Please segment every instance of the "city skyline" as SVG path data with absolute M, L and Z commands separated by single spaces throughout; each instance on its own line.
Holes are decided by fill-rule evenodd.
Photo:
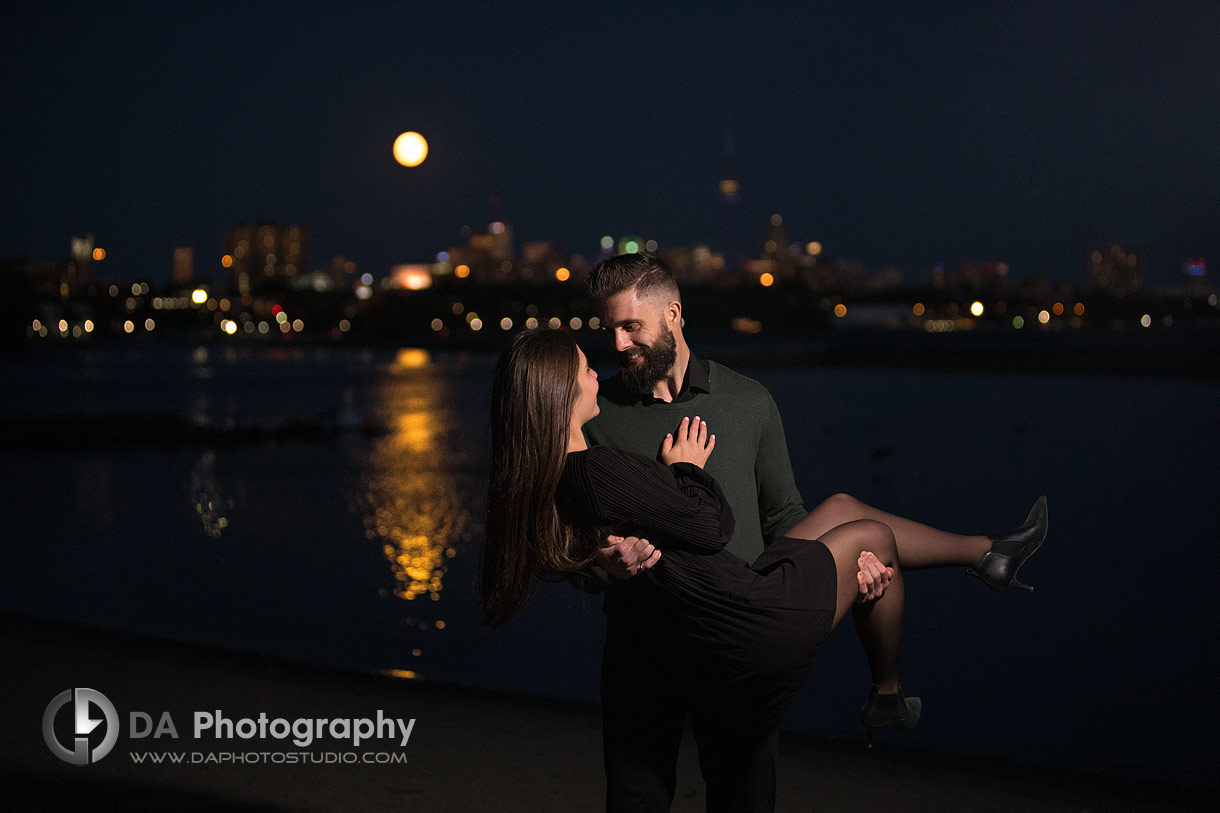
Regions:
M 65 256 L 70 238 L 90 233 L 109 254 L 98 274 L 169 280 L 176 247 L 192 246 L 197 276 L 218 276 L 224 227 L 266 219 L 309 227 L 315 266 L 338 254 L 380 277 L 398 263 L 424 262 L 497 218 L 512 223 L 519 241 L 556 241 L 570 254 L 595 255 L 602 235 L 639 234 L 664 246 L 705 244 L 722 251 L 728 231 L 720 196 L 729 139 L 738 194 L 734 227 L 741 256 L 755 256 L 770 215 L 780 213 L 795 242 L 820 241 L 829 256 L 856 259 L 875 269 L 897 265 L 912 280 L 936 262 L 1003 261 L 1018 279 L 1034 273 L 1082 284 L 1087 253 L 1109 244 L 1140 247 L 1150 286 L 1176 285 L 1187 258 L 1220 255 L 1220 160 L 1210 146 L 1220 120 L 1220 57 L 1193 41 L 1220 13 L 1206 4 L 1027 5 L 997 9 L 945 4 L 914 10 L 887 1 L 869 6 L 651 9 L 642 5 L 555 7 L 465 5 L 421 12 L 383 5 L 309 9 L 283 4 L 156 7 L 107 12 L 86 5 L 6 6 L 2 26 L 5 192 L 0 231 L 0 258 Z M 430 141 L 427 161 L 410 170 L 394 163 L 390 146 L 403 130 L 418 130 Z

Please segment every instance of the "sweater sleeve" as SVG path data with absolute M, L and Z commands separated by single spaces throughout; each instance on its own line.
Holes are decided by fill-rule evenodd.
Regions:
M 766 409 L 763 416 L 757 456 L 755 463 L 755 474 L 760 522 L 765 542 L 769 545 L 776 537 L 785 533 L 807 515 L 795 482 L 781 419 L 777 408 L 770 394 L 766 393 Z
M 731 537 L 734 525 L 732 514 L 718 484 L 700 468 L 690 464 L 678 464 L 668 467 L 654 460 L 609 447 L 592 447 L 583 456 L 583 465 L 575 467 L 571 483 L 572 493 L 588 513 L 594 524 L 622 526 L 624 531 L 644 537 L 663 550 L 681 549 L 699 553 L 713 553 L 722 549 Z

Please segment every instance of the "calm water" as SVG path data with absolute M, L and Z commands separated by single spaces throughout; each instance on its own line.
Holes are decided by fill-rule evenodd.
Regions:
M 5 567 L 0 568 L 0 609 L 71 620 L 293 659 L 561 698 L 595 701 L 603 621 L 599 598 L 548 584 L 528 612 L 493 635 L 479 630 L 473 596 L 488 439 L 485 421 L 491 357 L 348 351 L 186 348 L 47 353 L 0 358 L 0 372 L 11 385 L 0 407 L 4 415 L 165 412 L 220 425 L 316 421 L 346 409 L 378 431 L 342 433 L 327 442 L 3 454 Z M 905 687 L 924 698 L 924 718 L 915 732 L 891 735 L 893 743 L 1213 785 L 1218 716 L 1209 683 L 1220 664 L 1212 588 L 1220 515 L 1214 466 L 1220 458 L 1220 385 L 1214 382 L 904 371 L 741 368 L 770 387 L 783 414 L 799 486 L 809 506 L 837 491 L 955 531 L 989 531 L 1017 524 L 1039 493 L 1048 494 L 1052 527 L 1047 545 L 1022 573 L 1039 588 L 1033 595 L 996 595 L 955 569 L 911 574 L 903 660 Z M 849 624 L 835 634 L 788 720 L 789 728 L 821 736 L 860 739 L 857 711 L 867 691 L 867 667 Z

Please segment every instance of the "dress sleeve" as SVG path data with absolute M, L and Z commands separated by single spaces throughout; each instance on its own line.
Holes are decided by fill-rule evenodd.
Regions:
M 681 549 L 699 553 L 713 553 L 722 549 L 731 538 L 734 526 L 732 514 L 717 482 L 699 467 L 684 462 L 670 467 L 648 458 L 608 447 L 593 447 L 585 457 L 584 475 L 575 484 L 582 500 L 597 524 L 618 525 L 624 531 L 644 537 L 663 550 Z

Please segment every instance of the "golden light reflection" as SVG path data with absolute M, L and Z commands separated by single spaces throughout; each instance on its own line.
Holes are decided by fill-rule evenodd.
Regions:
M 397 444 L 419 454 L 426 453 L 433 444 L 433 434 L 429 415 L 425 413 L 418 413 L 412 412 L 399 415 L 395 422 L 395 436 Z
M 391 372 L 401 372 L 407 370 L 423 368 L 429 364 L 430 358 L 428 351 L 420 348 L 400 348 L 391 367 Z
M 462 555 L 471 536 L 473 504 L 480 499 L 483 481 L 461 464 L 464 456 L 480 453 L 470 447 L 468 433 L 460 431 L 457 416 L 443 377 L 425 350 L 406 347 L 399 351 L 382 386 L 374 393 L 365 410 L 390 430 L 373 442 L 361 467 L 360 492 L 354 496 L 364 517 L 365 537 L 378 543 L 393 576 L 393 596 L 410 601 L 426 598 L 433 602 L 440 601 L 449 560 Z M 440 621 L 432 626 L 442 630 Z
M 410 601 L 422 594 L 438 594 L 442 588 L 442 580 L 445 572 L 442 549 L 432 544 L 427 536 L 404 536 L 397 540 L 397 544 L 384 543 L 383 551 L 392 568 L 396 580 L 395 595 Z
M 382 670 L 382 674 L 385 676 L 403 679 L 416 679 L 418 676 L 416 672 L 412 670 L 390 669 Z

